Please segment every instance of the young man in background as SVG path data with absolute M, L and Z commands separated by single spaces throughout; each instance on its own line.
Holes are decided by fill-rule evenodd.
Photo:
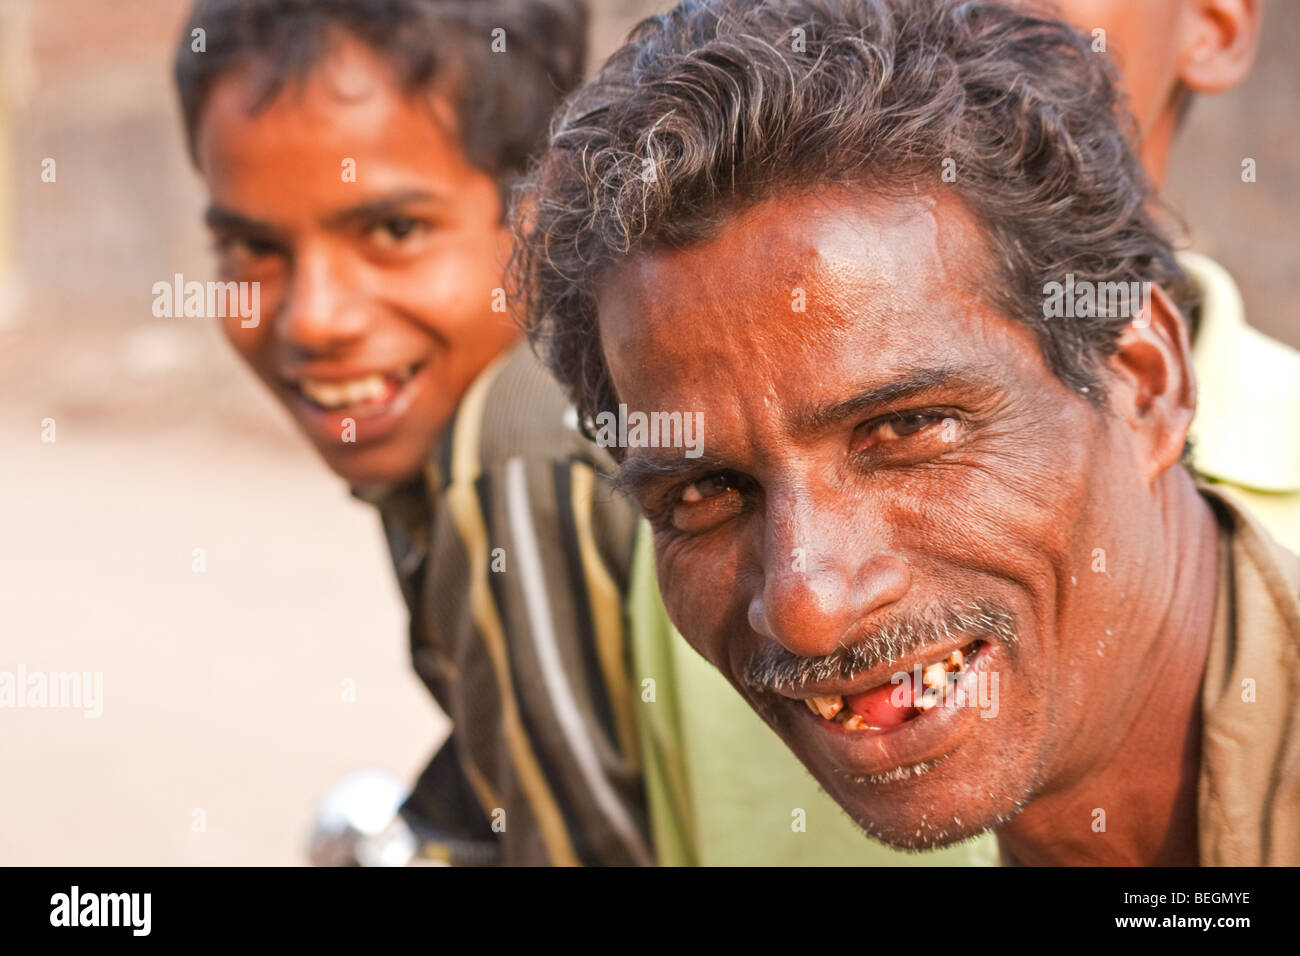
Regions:
M 605 484 L 605 457 L 564 420 L 568 403 L 522 341 L 502 286 L 511 240 L 504 219 L 506 194 L 545 132 L 554 105 L 581 78 L 588 16 L 580 0 L 199 0 L 181 38 L 174 66 L 191 153 L 210 190 L 207 223 L 215 237 L 223 280 L 260 283 L 261 321 L 247 329 L 237 317 L 224 325 L 231 344 L 355 493 L 379 507 L 410 617 L 414 667 L 454 725 L 402 810 L 427 855 L 456 863 L 639 864 L 652 862 L 624 646 L 622 601 L 635 522 L 633 509 Z M 190 41 L 202 29 L 203 50 Z

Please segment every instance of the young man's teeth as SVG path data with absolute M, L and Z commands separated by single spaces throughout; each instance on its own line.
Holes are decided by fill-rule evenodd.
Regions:
M 333 383 L 320 381 L 304 380 L 301 384 L 302 391 L 313 402 L 324 407 L 333 409 L 361 403 L 366 401 L 382 399 L 388 393 L 384 375 L 376 373 L 365 377 L 342 382 Z

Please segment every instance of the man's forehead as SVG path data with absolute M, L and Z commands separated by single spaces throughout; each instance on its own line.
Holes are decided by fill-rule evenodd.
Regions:
M 256 57 L 235 64 L 215 77 L 200 113 L 195 137 L 199 155 L 220 152 L 227 160 L 253 160 L 269 151 L 298 161 L 316 152 L 349 156 L 366 153 L 369 166 L 386 157 L 417 163 L 422 155 L 431 154 L 436 164 L 460 157 L 455 110 L 447 98 L 432 91 L 406 91 L 389 64 L 359 41 L 344 37 L 335 42 L 317 61 L 269 86 L 274 66 Z
M 372 63 L 369 53 L 344 43 L 301 76 L 288 79 L 269 99 L 259 99 L 263 89 L 256 61 L 218 75 L 201 114 L 196 140 L 199 163 L 207 178 L 215 212 L 275 227 L 329 224 L 349 219 L 361 221 L 364 209 L 418 201 L 446 212 L 481 192 L 467 190 L 468 181 L 480 178 L 441 117 L 451 108 L 433 95 L 408 95 L 395 86 L 382 63 Z
M 603 337 L 613 351 L 642 344 L 647 336 L 660 337 L 666 324 L 674 341 L 691 326 L 708 323 L 713 330 L 743 334 L 756 306 L 790 321 L 781 323 L 795 338 L 823 322 L 841 321 L 846 310 L 894 311 L 948 298 L 968 298 L 987 259 L 985 240 L 964 206 L 954 196 L 922 194 L 897 199 L 846 187 L 812 193 L 793 192 L 761 201 L 727 218 L 710 238 L 682 248 L 655 248 L 640 252 L 610 272 L 598 291 L 597 302 Z
M 598 293 L 597 306 L 606 359 L 619 392 L 650 375 L 658 391 L 690 392 L 707 369 L 715 386 L 746 387 L 745 381 L 722 382 L 728 368 L 751 385 L 781 377 L 781 369 L 837 351 L 854 363 L 916 362 L 933 348 L 949 317 L 984 309 L 973 277 L 982 273 L 987 258 L 982 234 L 958 200 L 922 194 L 897 200 L 844 189 L 813 196 L 797 193 L 766 201 L 728 219 L 711 239 L 683 248 L 640 253 L 608 278 Z M 847 338 L 849 349 L 836 349 Z

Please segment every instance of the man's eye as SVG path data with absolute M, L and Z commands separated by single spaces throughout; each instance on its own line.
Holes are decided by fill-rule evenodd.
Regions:
M 864 450 L 916 435 L 930 427 L 946 421 L 942 415 L 931 413 L 904 413 L 867 423 L 861 428 L 863 440 L 859 450 Z
M 380 249 L 396 249 L 410 244 L 425 232 L 425 224 L 419 220 L 412 217 L 394 217 L 376 225 L 369 230 L 369 239 Z
M 697 533 L 705 531 L 740 513 L 744 507 L 744 499 L 741 493 L 741 481 L 738 476 L 724 473 L 709 476 L 691 483 L 684 489 L 671 510 L 671 523 L 677 530 L 688 533 Z
M 267 257 L 279 254 L 279 248 L 272 242 L 251 237 L 230 236 L 218 239 L 217 244 L 219 253 L 237 264 L 251 263 Z
M 687 504 L 696 503 L 723 493 L 736 486 L 729 475 L 713 475 L 704 479 L 694 482 L 685 489 L 680 500 Z

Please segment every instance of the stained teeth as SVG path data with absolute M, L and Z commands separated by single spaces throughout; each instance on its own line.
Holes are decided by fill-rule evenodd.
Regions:
M 944 687 L 948 680 L 948 671 L 943 663 L 934 663 L 925 668 L 922 675 L 922 682 L 923 686 L 929 689 L 935 689 Z
M 942 660 L 931 663 L 922 670 L 921 683 L 924 689 L 922 693 L 914 699 L 914 708 L 920 712 L 925 712 L 940 704 L 949 687 L 954 684 L 967 665 L 966 656 L 961 649 L 953 651 Z M 865 730 L 874 729 L 865 719 L 845 707 L 844 698 L 838 694 L 804 699 L 809 710 L 827 720 L 831 720 L 851 730 Z
M 807 704 L 813 712 L 817 713 L 825 719 L 832 720 L 844 709 L 844 702 L 842 697 L 838 695 L 828 696 L 814 697 L 807 700 Z

